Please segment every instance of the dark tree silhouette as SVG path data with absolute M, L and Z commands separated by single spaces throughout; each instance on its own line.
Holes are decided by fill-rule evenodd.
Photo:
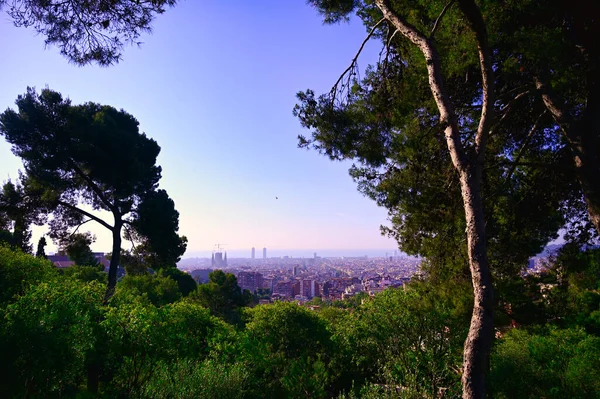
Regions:
M 140 36 L 151 31 L 151 24 L 157 14 L 162 14 L 168 7 L 176 5 L 176 0 L 51 0 L 44 1 L 35 0 L 0 0 L 0 8 L 4 8 L 17 27 L 31 27 L 38 33 L 46 37 L 45 41 L 46 45 L 55 45 L 66 58 L 79 66 L 95 62 L 102 66 L 107 66 L 118 62 L 121 58 L 123 46 L 127 44 L 140 44 Z
M 9 109 L 0 115 L 0 132 L 12 146 L 13 153 L 22 158 L 27 175 L 25 187 L 29 194 L 41 199 L 52 212 L 51 231 L 58 236 L 72 228 L 93 220 L 111 231 L 113 240 L 106 299 L 112 296 L 116 283 L 117 269 L 120 259 L 123 225 L 132 226 L 139 208 L 145 209 L 144 200 L 153 201 L 157 195 L 165 202 L 169 198 L 163 190 L 155 194 L 162 170 L 156 163 L 160 148 L 156 142 L 139 131 L 137 120 L 125 111 L 93 103 L 74 106 L 59 93 L 45 88 L 39 95 L 30 87 L 26 93 L 17 99 L 18 112 Z M 162 230 L 142 231 L 140 237 L 153 242 L 162 237 L 169 237 L 171 243 L 176 243 L 177 249 L 172 251 L 161 248 L 164 252 L 181 253 L 185 248 L 185 239 L 176 235 L 179 220 L 173 217 L 174 207 L 171 200 L 170 204 L 169 224 L 161 224 Z M 81 204 L 87 204 L 97 211 L 106 211 L 112 215 L 112 225 L 97 214 L 81 208 Z M 155 214 L 156 220 L 162 220 L 163 215 Z

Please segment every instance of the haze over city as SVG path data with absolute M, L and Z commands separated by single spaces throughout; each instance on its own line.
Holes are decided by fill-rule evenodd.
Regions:
M 27 29 L 15 28 L 4 14 L 0 21 L 0 36 L 11 39 L 0 41 L 0 50 L 7 58 L 19 57 L 19 63 L 3 63 L 0 67 L 0 109 L 13 108 L 15 99 L 28 86 L 47 87 L 65 94 L 76 104 L 90 101 L 122 108 L 137 118 L 143 131 L 162 147 L 158 161 L 163 171 L 160 186 L 168 191 L 180 213 L 180 233 L 188 237 L 188 252 L 183 256 L 209 256 L 214 245 L 221 242 L 233 256 L 248 256 L 251 247 L 268 247 L 271 255 L 312 256 L 313 251 L 335 255 L 365 255 L 370 250 L 381 257 L 397 248 L 395 241 L 380 235 L 379 226 L 386 223 L 387 212 L 360 194 L 347 172 L 350 163 L 333 162 L 315 152 L 297 149 L 297 135 L 305 133 L 292 113 L 298 91 L 309 88 L 326 93 L 350 62 L 365 35 L 365 29 L 357 19 L 340 26 L 325 26 L 313 8 L 306 6 L 305 1 L 260 1 L 261 13 L 256 12 L 257 2 L 234 1 L 183 1 L 155 21 L 152 35 L 144 35 L 142 48 L 127 47 L 122 62 L 107 69 L 92 65 L 84 68 L 67 64 L 56 48 L 44 49 L 44 38 Z M 9 143 L 0 141 L 0 167 L 6 173 L 1 180 L 16 179 L 23 164 L 10 152 Z M 89 229 L 97 238 L 92 250 L 109 252 L 111 240 L 110 233 L 90 222 Z M 359 61 L 362 68 L 377 57 L 378 46 L 367 46 Z M 45 228 L 33 228 L 33 243 L 46 232 Z M 47 250 L 57 250 L 52 243 Z

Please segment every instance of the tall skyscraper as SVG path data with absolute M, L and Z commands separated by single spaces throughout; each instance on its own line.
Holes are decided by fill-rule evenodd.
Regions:
M 252 247 L 251 254 L 251 258 L 254 259 L 255 259 L 255 249 L 256 248 Z
M 267 249 L 265 246 L 263 249 L 263 259 L 266 259 L 267 257 Z

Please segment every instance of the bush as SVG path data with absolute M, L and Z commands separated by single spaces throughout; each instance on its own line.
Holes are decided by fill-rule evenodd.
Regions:
M 154 306 L 163 306 L 170 303 L 174 303 L 182 297 L 177 284 L 172 278 L 155 275 L 145 274 L 143 275 L 127 275 L 117 284 L 116 291 L 110 302 L 118 306 L 119 303 L 130 303 L 135 297 L 143 297 L 150 301 Z
M 75 391 L 84 380 L 86 359 L 97 343 L 97 322 L 101 315 L 101 302 L 105 288 L 95 282 L 87 284 L 71 279 L 55 279 L 34 286 L 14 303 L 7 307 L 0 332 L 0 350 L 3 355 L 3 360 L 0 364 L 0 397 L 27 397 L 31 395 L 45 397 L 54 395 L 61 396 L 64 392 Z
M 196 361 L 183 359 L 173 364 L 165 363 L 159 364 L 156 372 L 151 380 L 144 388 L 141 396 L 150 399 L 165 399 L 169 398 L 188 399 L 240 399 L 244 397 L 248 374 L 242 364 L 238 363 L 227 365 L 214 360 Z
M 118 307 L 109 307 L 102 325 L 106 332 L 109 351 L 105 367 L 111 374 L 110 388 L 106 392 L 112 395 L 140 396 L 152 382 L 155 373 L 159 371 L 159 366 L 168 368 L 177 363 L 189 359 L 200 362 L 207 358 L 211 352 L 217 351 L 221 340 L 227 339 L 229 328 L 225 323 L 209 315 L 208 310 L 192 303 L 180 302 L 157 307 L 143 298 L 136 298 L 130 303 L 120 303 Z
M 600 338 L 588 335 L 582 329 L 553 329 L 543 334 L 531 334 L 522 330 L 513 330 L 495 347 L 491 358 L 490 389 L 494 397 L 503 398 L 537 398 L 541 397 L 552 398 L 599 398 L 600 389 Z
M 247 311 L 249 319 L 242 341 L 243 353 L 242 357 L 250 373 L 251 383 L 249 397 L 303 397 L 320 398 L 325 397 L 331 380 L 329 365 L 334 353 L 334 346 L 326 322 L 316 314 L 300 306 L 290 303 L 279 302 L 274 304 L 258 306 Z
M 468 326 L 464 325 L 461 317 L 454 317 L 452 308 L 430 295 L 426 296 L 413 290 L 406 291 L 398 289 L 383 291 L 359 308 L 348 321 L 346 337 L 353 358 L 352 363 L 357 365 L 359 372 L 368 382 L 401 386 L 407 392 L 413 392 L 420 397 L 436 397 L 440 390 L 445 390 L 447 396 L 460 391 L 460 376 L 457 371 L 462 363 L 462 349 Z
M 14 299 L 17 295 L 23 295 L 30 286 L 57 276 L 58 272 L 52 263 L 45 259 L 37 258 L 23 252 L 13 250 L 5 246 L 0 246 L 0 306 L 5 305 Z

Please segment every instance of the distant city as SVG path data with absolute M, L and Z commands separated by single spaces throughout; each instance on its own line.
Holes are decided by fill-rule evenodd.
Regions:
M 229 251 L 225 250 L 222 244 L 217 244 L 212 252 L 200 253 L 208 255 L 183 259 L 178 264 L 179 268 L 191 274 L 198 283 L 208 283 L 210 272 L 220 269 L 235 275 L 241 288 L 263 297 L 262 301 L 281 300 L 308 301 L 317 296 L 327 300 L 340 300 L 349 298 L 363 292 L 369 295 L 373 295 L 386 289 L 402 287 L 420 272 L 420 258 L 409 256 L 398 250 L 322 250 L 318 251 L 298 250 L 279 250 L 269 251 L 267 247 Z M 560 246 L 549 246 L 544 252 L 531 259 L 524 273 L 538 273 L 545 269 L 547 260 Z
M 300 249 L 274 249 L 266 247 L 268 257 L 279 258 L 286 256 L 297 258 L 313 258 L 315 251 L 319 257 L 327 258 L 334 257 L 353 257 L 366 256 L 370 258 L 392 256 L 395 254 L 402 254 L 402 251 L 391 249 Z M 263 247 L 254 247 L 254 257 L 252 255 L 252 248 L 244 249 L 232 249 L 225 247 L 219 249 L 222 251 L 226 251 L 229 258 L 262 258 L 263 256 Z M 201 251 L 190 251 L 188 250 L 185 255 L 186 258 L 210 258 L 213 251 L 209 250 Z
M 418 258 L 410 257 L 397 250 L 326 250 L 316 251 L 294 250 L 286 251 L 278 250 L 270 252 L 266 247 L 248 249 L 245 254 L 241 251 L 225 251 L 219 243 L 208 257 L 187 258 L 179 262 L 178 267 L 188 272 L 200 283 L 208 282 L 210 272 L 219 269 L 236 275 L 240 287 L 256 294 L 262 294 L 265 302 L 273 299 L 307 301 L 315 297 L 331 300 L 346 299 L 362 292 L 372 295 L 389 287 L 401 287 L 418 272 L 420 263 Z

